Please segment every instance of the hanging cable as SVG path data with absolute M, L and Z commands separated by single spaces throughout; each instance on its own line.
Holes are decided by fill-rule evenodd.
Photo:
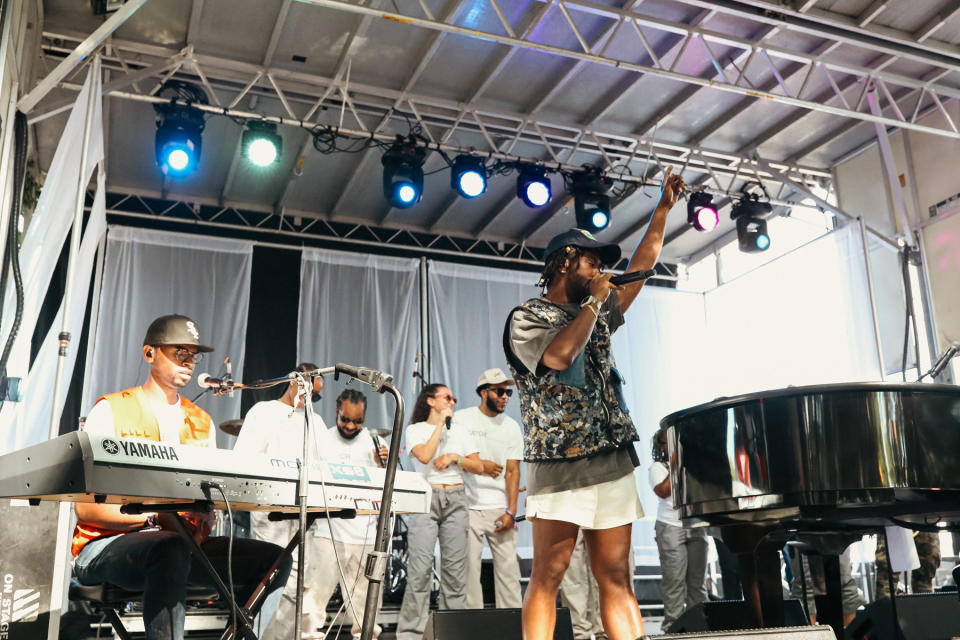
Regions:
M 27 145 L 27 118 L 22 112 L 17 111 L 14 122 L 15 131 L 15 143 L 13 175 L 13 192 L 8 223 L 6 248 L 2 259 L 3 265 L 0 271 L 0 284 L 4 295 L 8 271 L 12 268 L 16 297 L 16 311 L 0 359 L 0 376 L 4 393 L 0 395 L 0 407 L 6 395 L 7 378 L 6 369 L 9 357 L 23 317 L 24 293 L 19 258 L 18 225 L 21 212 L 25 176 Z M 0 305 L 5 296 L 0 294 Z

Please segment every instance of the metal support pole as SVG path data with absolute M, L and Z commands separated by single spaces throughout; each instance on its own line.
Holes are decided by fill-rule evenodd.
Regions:
M 420 264 L 419 280 L 420 288 L 420 321 L 421 365 L 420 371 L 424 384 L 432 380 L 430 370 L 429 320 L 428 279 L 428 261 L 426 257 L 420 257 Z
M 54 439 L 59 433 L 59 400 L 63 385 L 66 363 L 71 337 L 69 330 L 70 310 L 73 294 L 73 278 L 76 267 L 76 260 L 80 247 L 86 190 L 89 179 L 87 172 L 87 157 L 96 101 L 99 97 L 99 78 L 101 61 L 99 52 L 94 57 L 89 70 L 90 86 L 84 124 L 74 221 L 72 227 L 65 289 L 62 306 L 63 311 L 62 328 L 59 338 L 60 345 L 57 365 L 49 430 L 49 437 Z
M 900 222 L 901 232 L 907 244 L 911 249 L 915 247 L 915 242 L 912 235 L 902 190 L 896 170 L 896 166 L 885 126 L 877 121 L 875 128 L 882 162 L 893 198 L 893 204 Z M 867 92 L 867 101 L 871 112 L 875 115 L 881 113 L 876 96 L 875 88 L 871 87 Z
M 81 402 L 86 402 L 90 390 L 93 360 L 95 353 L 96 334 L 99 318 L 99 308 L 101 296 L 103 269 L 105 261 L 105 248 L 107 232 L 100 239 L 97 251 L 94 272 L 94 278 L 88 339 L 82 385 Z M 104 171 L 101 164 L 99 171 Z M 84 411 L 87 405 L 80 408 Z
M 858 218 L 858 222 L 864 255 L 865 265 L 870 303 L 875 333 L 878 362 L 880 376 L 878 377 L 882 382 L 885 377 L 885 370 L 882 343 L 880 332 L 880 327 L 875 295 L 872 279 L 872 272 L 867 235 L 867 229 L 862 219 Z

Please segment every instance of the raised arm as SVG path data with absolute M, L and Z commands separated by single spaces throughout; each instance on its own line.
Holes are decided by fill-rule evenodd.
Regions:
M 685 186 L 682 176 L 678 174 L 672 174 L 669 166 L 663 185 L 660 200 L 652 215 L 646 231 L 634 252 L 626 270 L 628 272 L 652 269 L 658 260 L 662 248 L 666 218 Z M 619 295 L 620 299 L 621 313 L 625 313 L 639 293 L 645 281 L 635 283 L 624 285 Z

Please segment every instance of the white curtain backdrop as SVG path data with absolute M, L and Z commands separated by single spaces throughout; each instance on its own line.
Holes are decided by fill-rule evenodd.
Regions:
M 230 357 L 235 379 L 242 381 L 249 299 L 253 242 L 123 227 L 111 226 L 108 233 L 100 307 L 89 389 L 82 406 L 88 411 L 100 395 L 142 384 L 147 378 L 148 368 L 141 355 L 142 341 L 149 323 L 161 315 L 176 313 L 192 317 L 199 326 L 201 343 L 216 348 L 197 365 L 194 379 L 181 393 L 192 400 L 200 391 L 195 378 L 200 372 L 221 373 L 224 357 Z M 240 394 L 217 398 L 208 393 L 197 403 L 212 415 L 215 423 L 240 417 Z M 217 430 L 219 447 L 231 446 L 233 438 Z
M 25 377 L 22 403 L 5 403 L 0 414 L 0 452 L 9 451 L 44 440 L 49 435 L 50 413 L 54 403 L 48 396 L 53 388 L 58 346 L 55 338 L 62 328 L 62 307 L 28 376 L 31 339 L 47 289 L 74 218 L 79 183 L 84 122 L 89 98 L 93 94 L 95 102 L 87 156 L 84 184 L 88 183 L 98 162 L 103 159 L 102 106 L 99 77 L 89 75 L 74 105 L 50 166 L 46 180 L 19 253 L 19 259 L 23 277 L 24 301 L 22 321 L 7 366 L 8 375 Z M 75 269 L 73 307 L 70 316 L 73 337 L 64 388 L 64 395 L 57 403 L 61 410 L 75 359 L 83 317 L 83 306 L 79 306 L 79 320 L 75 321 L 78 305 L 85 305 L 94 252 L 105 225 L 102 186 L 98 181 L 98 197 L 85 234 L 82 254 Z M 4 301 L 1 335 L 6 339 L 15 315 L 15 293 L 11 274 Z
M 651 462 L 651 439 L 658 428 L 660 419 L 670 413 L 712 399 L 711 380 L 704 362 L 703 350 L 706 324 L 703 295 L 646 285 L 625 314 L 625 325 L 613 335 L 612 344 L 618 367 L 625 380 L 624 397 L 640 439 L 636 447 L 641 464 L 635 471 L 635 478 L 646 517 L 634 525 L 633 540 L 637 563 L 643 565 L 655 565 L 659 562 L 654 536 L 654 526 L 658 502 L 649 484 L 648 473 Z
M 404 425 L 416 395 L 416 387 L 411 376 L 415 357 L 419 351 L 419 260 L 306 248 L 302 253 L 297 353 L 298 361 L 312 362 L 321 367 L 342 363 L 381 370 L 394 375 L 394 383 L 403 395 L 405 404 Z M 365 428 L 392 428 L 395 406 L 392 397 L 375 393 L 366 385 L 354 381 L 353 386 L 368 396 Z M 314 408 L 330 428 L 334 423 L 336 398 L 344 388 L 343 379 L 337 384 L 328 376 L 322 401 Z M 290 363 L 290 370 L 298 363 Z
M 703 359 L 713 371 L 711 389 L 714 395 L 728 395 L 801 385 L 881 379 L 860 231 L 858 225 L 850 224 L 706 294 L 706 312 L 709 334 L 709 356 Z

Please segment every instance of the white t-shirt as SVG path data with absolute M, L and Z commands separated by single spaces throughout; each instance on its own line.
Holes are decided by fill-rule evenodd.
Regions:
M 233 452 L 260 454 L 287 460 L 301 460 L 303 451 L 304 409 L 296 409 L 278 400 L 257 402 L 247 413 L 233 449 Z M 323 459 L 321 452 L 326 449 L 327 439 L 327 429 L 322 419 L 315 415 L 311 422 L 314 444 L 310 452 L 312 462 Z
M 682 526 L 679 510 L 673 508 L 671 498 L 664 499 L 658 496 L 658 505 L 657 520 L 666 524 L 674 526 Z M 649 473 L 649 479 L 651 487 L 655 487 L 669 477 L 669 469 L 666 463 L 662 462 L 655 462 L 650 466 Z
M 454 423 L 449 430 L 441 425 L 441 434 L 435 455 L 425 464 L 419 461 L 412 453 L 414 447 L 426 443 L 434 432 L 435 425 L 425 422 L 419 422 L 408 426 L 406 430 L 406 442 L 415 471 L 423 474 L 427 482 L 431 484 L 459 484 L 463 482 L 463 475 L 461 467 L 455 463 L 442 470 L 437 470 L 434 466 L 433 462 L 437 457 L 452 453 L 465 457 L 478 451 L 468 431 Z
M 185 416 L 181 408 L 180 395 L 177 396 L 177 401 L 173 404 L 157 401 L 152 395 L 144 394 L 148 401 L 157 419 L 162 443 L 180 444 L 180 431 L 184 424 Z M 111 406 L 107 400 L 101 400 L 94 405 L 86 419 L 83 430 L 89 434 L 101 436 L 111 436 L 116 434 Z M 207 447 L 216 448 L 216 439 L 215 426 L 212 422 Z
M 370 467 L 378 466 L 374 455 L 375 445 L 370 433 L 364 428 L 355 438 L 349 440 L 342 437 L 336 427 L 328 429 L 324 457 L 329 462 Z M 318 520 L 315 526 L 316 536 L 331 538 L 331 526 L 333 531 L 333 536 L 337 541 L 349 544 L 372 546 L 375 542 L 377 517 L 372 515 L 358 515 L 353 519 L 344 519 L 334 518 L 328 522 L 324 519 Z
M 456 411 L 452 425 L 464 428 L 470 435 L 478 450 L 480 459 L 490 460 L 502 466 L 505 470 L 495 479 L 486 475 L 466 474 L 465 479 L 467 490 L 469 508 L 477 510 L 490 509 L 504 509 L 508 507 L 505 478 L 507 460 L 523 460 L 523 438 L 521 430 L 517 422 L 502 413 L 494 417 L 486 416 L 478 406 Z

